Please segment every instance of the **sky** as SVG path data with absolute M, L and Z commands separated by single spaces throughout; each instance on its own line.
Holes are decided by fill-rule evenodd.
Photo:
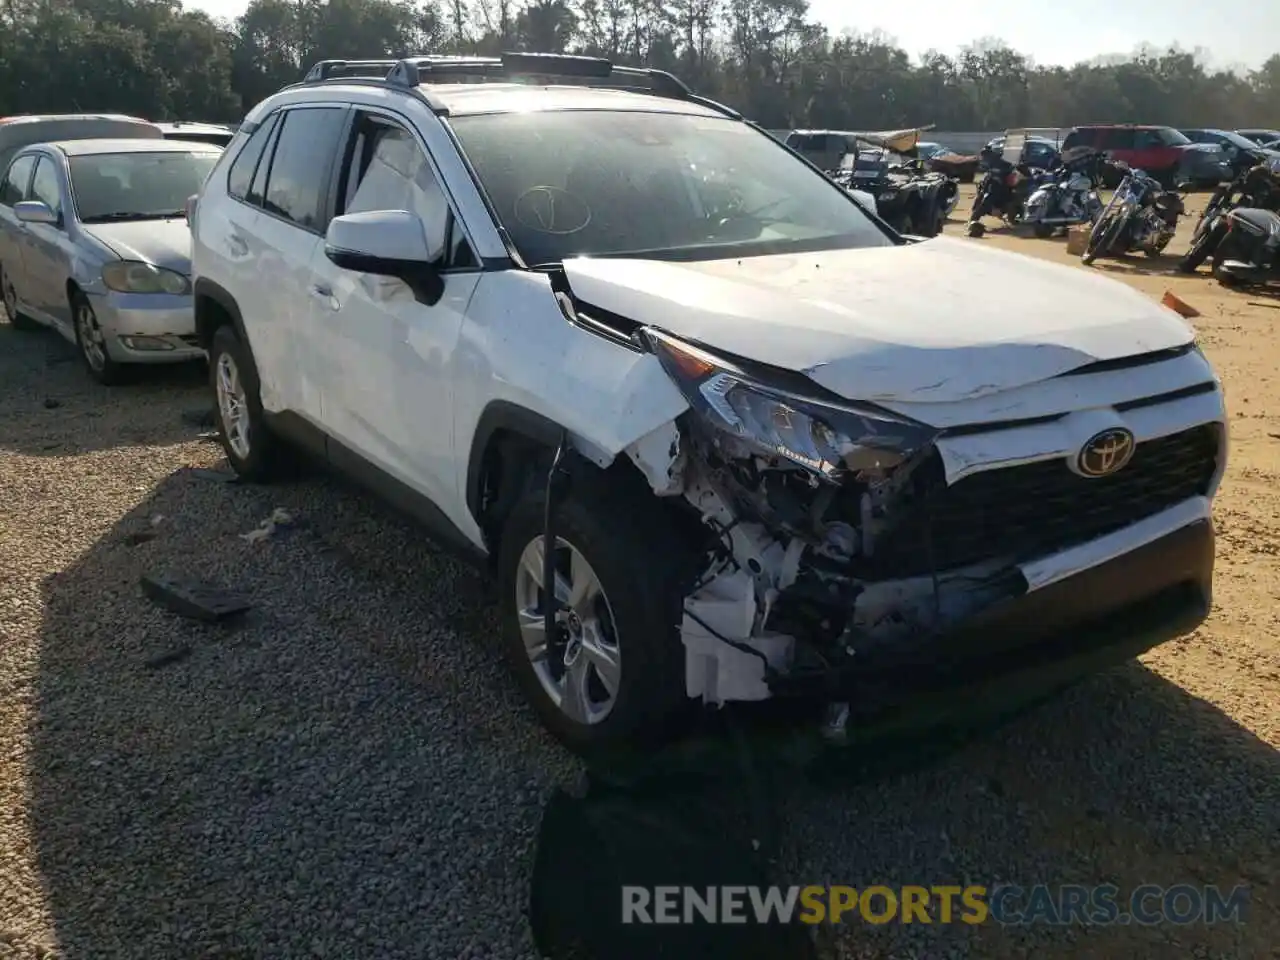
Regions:
M 1280 49 L 1280 0 L 1263 0 L 1225 5 L 1206 0 L 1071 0 L 1066 4 L 1040 4 L 1019 0 L 921 0 L 888 4 L 863 0 L 810 0 L 811 19 L 825 23 L 834 33 L 847 28 L 864 33 L 879 29 L 914 56 L 933 48 L 951 55 L 970 41 L 994 35 L 1041 64 L 1070 64 L 1109 54 L 1128 54 L 1144 42 L 1163 48 L 1176 44 L 1186 50 L 1206 48 L 1211 66 L 1256 68 Z M 187 0 L 187 4 L 220 17 L 233 18 L 242 14 L 248 0 Z

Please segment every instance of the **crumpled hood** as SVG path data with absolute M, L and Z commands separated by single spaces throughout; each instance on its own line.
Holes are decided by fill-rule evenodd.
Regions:
M 107 246 L 122 259 L 143 261 L 189 276 L 191 272 L 191 233 L 185 219 L 180 217 L 167 219 L 81 225 L 82 230 Z
M 1055 264 L 953 238 L 942 237 L 902 246 L 684 263 L 620 259 L 570 259 L 563 264 L 571 290 L 584 302 L 724 352 L 806 374 L 822 386 L 851 400 L 952 403 L 1052 378 L 1086 364 L 1180 346 L 1194 339 L 1193 330 L 1181 317 L 1124 284 L 1088 270 Z

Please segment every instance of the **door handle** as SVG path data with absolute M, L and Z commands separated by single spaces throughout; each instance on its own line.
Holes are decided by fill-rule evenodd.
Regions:
M 309 292 L 314 296 L 318 298 L 327 300 L 333 297 L 333 293 L 332 288 L 325 284 L 312 284 L 309 288 Z

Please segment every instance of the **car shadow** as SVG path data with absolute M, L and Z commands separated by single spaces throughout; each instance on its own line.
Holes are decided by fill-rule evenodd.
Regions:
M 47 905 L 64 960 L 115 955 L 158 957 L 358 956 L 451 958 L 532 956 L 525 912 L 534 842 L 546 798 L 579 780 L 583 768 L 541 732 L 502 666 L 496 623 L 483 580 L 439 554 L 417 529 L 357 492 L 319 476 L 262 489 L 183 469 L 169 476 L 72 566 L 48 578 L 30 737 L 28 816 Z M 992 733 L 980 725 L 968 740 L 916 735 L 818 761 L 843 775 L 823 780 L 752 749 L 773 771 L 775 811 L 781 826 L 780 882 L 808 883 L 1089 882 L 1147 871 L 1137 882 L 1263 883 L 1276 862 L 1258 837 L 1275 839 L 1275 823 L 1258 825 L 1257 811 L 1280 810 L 1278 753 L 1211 706 L 1136 664 L 1092 680 Z M 143 575 L 196 578 L 220 584 L 252 604 L 241 621 L 213 627 L 178 618 L 144 599 L 137 584 Z M 768 708 L 746 712 L 747 741 L 787 738 L 801 719 Z M 894 924 L 846 933 L 879 944 L 914 929 Z M 959 924 L 925 932 L 952 943 L 978 934 Z M 275 513 L 279 525 L 251 543 L 243 537 Z M 724 757 L 732 753 L 714 729 L 703 738 Z M 742 793 L 728 773 L 718 785 Z M 1277 932 L 1262 924 L 1248 938 Z
M 189 395 L 191 408 L 207 407 L 207 369 L 202 361 L 177 364 L 139 365 L 124 385 L 107 388 L 92 381 L 75 347 L 51 330 L 18 331 L 6 322 L 0 322 L 0 449 L 33 456 L 58 456 L 138 444 L 169 444 L 193 439 L 202 427 L 194 418 L 186 422 L 172 415 L 172 399 Z

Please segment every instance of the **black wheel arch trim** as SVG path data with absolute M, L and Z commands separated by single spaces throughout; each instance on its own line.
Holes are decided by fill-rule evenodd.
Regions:
M 202 316 L 201 301 L 208 300 L 214 302 L 230 317 L 238 338 L 248 347 L 249 341 L 242 314 L 235 297 L 217 282 L 201 277 L 196 279 L 193 288 L 193 295 L 197 338 L 201 346 L 207 350 L 211 343 L 217 325 L 212 325 Z
M 512 402 L 496 399 L 489 403 L 482 412 L 473 435 L 469 456 L 465 492 L 465 502 L 473 517 L 479 521 L 485 456 L 495 435 L 501 432 L 509 432 L 553 450 L 558 446 L 565 429 L 547 417 Z

